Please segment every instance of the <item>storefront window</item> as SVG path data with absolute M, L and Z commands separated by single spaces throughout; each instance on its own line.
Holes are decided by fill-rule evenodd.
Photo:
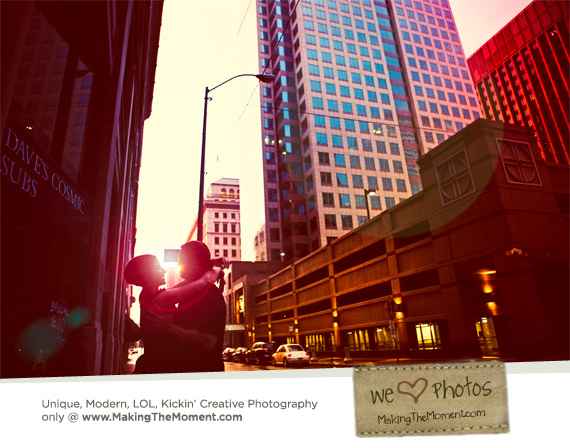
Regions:
M 305 338 L 305 346 L 306 350 L 311 351 L 320 351 L 335 350 L 335 344 L 334 333 L 328 334 L 307 335 Z
M 350 350 L 358 350 L 362 351 L 370 349 L 370 341 L 368 333 L 366 330 L 355 330 L 353 331 L 348 331 L 346 334 L 348 345 Z
M 385 327 L 376 328 L 374 336 L 375 336 L 376 348 L 380 350 L 391 350 L 396 349 L 396 344 L 397 340 L 393 339 L 391 335 L 389 327 L 385 326 Z
M 343 333 L 347 344 L 350 350 L 360 351 L 373 350 L 395 350 L 397 347 L 397 335 L 395 340 L 393 337 L 388 326 L 381 327 L 371 328 L 347 331 Z
M 418 348 L 421 350 L 425 350 L 442 349 L 441 340 L 439 330 L 439 325 L 431 323 L 429 324 L 416 324 L 416 332 L 418 344 Z
M 499 356 L 499 348 L 495 331 L 493 320 L 492 318 L 483 318 L 478 322 L 476 324 L 476 328 L 481 350 L 482 356 Z
M 29 36 L 26 42 L 11 105 L 10 118 L 16 126 L 22 128 L 15 131 L 19 138 L 33 144 L 37 148 L 52 158 L 72 181 L 77 183 L 84 146 L 84 139 L 93 78 L 91 71 L 39 11 L 35 10 L 31 24 Z

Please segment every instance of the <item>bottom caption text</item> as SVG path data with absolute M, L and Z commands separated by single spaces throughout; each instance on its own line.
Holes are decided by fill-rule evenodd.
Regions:
M 244 422 L 244 413 L 223 413 L 223 410 L 268 410 L 283 411 L 287 410 L 316 411 L 318 401 L 304 400 L 266 400 L 250 399 L 246 400 L 170 399 L 143 399 L 128 401 L 100 400 L 69 401 L 46 399 L 41 399 L 41 406 L 42 410 L 41 421 L 50 423 L 107 422 L 142 422 L 146 423 L 161 422 Z M 193 410 L 198 411 L 202 410 L 208 412 L 190 412 Z M 222 412 L 211 412 L 213 409 Z

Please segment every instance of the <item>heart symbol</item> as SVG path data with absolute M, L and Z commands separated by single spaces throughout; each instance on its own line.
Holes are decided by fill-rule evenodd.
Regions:
M 407 381 L 403 381 L 399 383 L 397 389 L 400 394 L 404 394 L 409 395 L 413 398 L 415 403 L 417 403 L 419 398 L 424 392 L 427 389 L 428 383 L 427 379 L 423 378 L 418 378 L 413 384 Z M 420 386 L 421 390 L 415 394 L 413 392 L 419 382 L 423 382 L 423 387 Z M 410 391 L 401 390 L 402 385 L 406 386 L 406 390 L 409 386 Z

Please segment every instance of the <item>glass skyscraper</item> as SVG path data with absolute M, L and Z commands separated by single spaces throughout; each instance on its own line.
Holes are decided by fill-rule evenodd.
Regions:
M 568 107 L 570 98 L 568 85 L 569 63 L 569 6 L 568 2 L 542 0 L 533 2 L 471 56 L 468 61 L 483 108 L 483 113 L 487 118 L 530 127 L 534 130 L 543 157 L 546 161 L 567 165 L 570 161 L 569 153 L 570 125 Z
M 256 259 L 293 261 L 318 249 L 374 216 L 404 200 L 422 189 L 416 159 L 480 116 L 481 111 L 448 0 L 301 0 L 285 1 L 257 0 L 257 20 L 260 71 L 276 75 L 274 84 L 261 86 L 265 222 L 257 237 Z

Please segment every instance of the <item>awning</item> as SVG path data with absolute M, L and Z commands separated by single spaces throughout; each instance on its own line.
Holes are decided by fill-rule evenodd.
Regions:
M 244 324 L 227 324 L 225 327 L 225 331 L 228 332 L 235 331 L 245 331 L 246 329 Z

